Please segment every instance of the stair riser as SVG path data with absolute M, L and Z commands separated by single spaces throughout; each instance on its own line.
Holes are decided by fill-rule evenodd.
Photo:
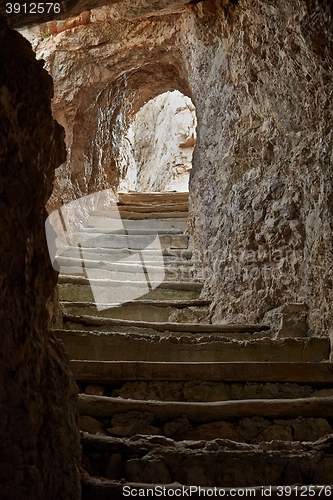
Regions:
M 156 307 L 152 305 L 147 305 L 133 304 L 127 305 L 126 303 L 121 306 L 111 308 L 100 311 L 97 310 L 96 306 L 78 307 L 73 306 L 69 307 L 63 304 L 63 308 L 65 313 L 73 315 L 91 315 L 100 317 L 120 319 L 139 321 L 146 321 L 148 317 L 150 321 L 161 322 L 171 321 L 172 317 L 183 318 L 183 322 L 186 322 L 186 317 L 192 316 L 197 318 L 199 322 L 203 322 L 201 318 L 206 318 L 207 322 L 208 312 L 208 307 L 205 306 L 193 309 L 185 308 L 180 309 L 173 307 Z
M 148 211 L 142 212 L 138 212 L 129 210 L 125 210 L 121 209 L 120 211 L 122 219 L 129 220 L 155 220 L 157 221 L 170 219 L 170 221 L 174 221 L 187 222 L 188 216 L 188 211 L 180 212 L 176 211 L 162 212 L 153 212 Z M 95 211 L 90 214 L 93 216 L 105 218 L 109 217 L 113 219 L 117 216 L 119 212 L 105 211 Z
M 171 361 L 176 362 L 189 361 L 215 362 L 224 361 L 264 361 L 295 362 L 320 361 L 329 359 L 330 348 L 328 339 L 315 338 L 311 339 L 284 339 L 278 342 L 249 341 L 244 342 L 216 340 L 216 335 L 213 340 L 209 335 L 205 336 L 187 335 L 156 335 L 150 338 L 123 334 L 78 332 L 79 331 L 56 331 L 57 337 L 62 340 L 68 352 L 70 359 L 134 361 Z
M 135 261 L 136 263 L 138 256 L 136 251 L 129 252 L 127 249 L 117 249 L 89 248 L 85 248 L 84 253 L 84 258 L 88 260 L 108 262 L 109 263 L 113 263 L 122 262 L 125 258 L 128 263 Z M 181 261 L 188 262 L 192 255 L 191 251 L 187 249 L 183 250 L 175 249 L 172 250 L 163 248 L 162 253 L 163 261 L 168 262 Z M 81 253 L 78 247 L 60 246 L 58 250 L 58 255 L 60 255 L 60 259 L 64 258 L 77 259 L 82 260 L 82 251 Z M 161 262 L 161 250 L 149 250 L 145 249 L 145 259 L 147 262 L 154 261 Z
M 246 498 L 255 496 L 255 492 L 250 491 L 251 487 L 259 487 L 255 497 L 281 498 L 281 488 L 278 496 L 271 495 L 271 487 L 298 483 L 298 498 L 302 493 L 310 491 L 308 487 L 302 489 L 302 484 L 317 484 L 326 485 L 333 484 L 333 458 L 325 456 L 323 452 L 310 450 L 301 452 L 283 451 L 277 454 L 259 449 L 239 450 L 226 450 L 210 451 L 202 449 L 196 450 L 172 450 L 171 447 L 165 450 L 158 449 L 150 452 L 148 457 L 140 458 L 130 458 L 126 460 L 120 460 L 120 468 L 116 470 L 117 475 L 114 479 L 125 478 L 127 482 L 137 484 L 136 493 L 144 490 L 149 485 L 178 483 L 179 487 L 172 485 L 175 490 L 181 491 L 181 485 L 191 485 L 193 492 L 200 487 L 208 487 L 207 497 L 213 497 L 215 487 L 228 488 L 242 488 L 241 496 L 235 496 L 235 491 L 230 491 L 230 498 Z M 101 464 L 95 463 L 99 475 L 104 476 Z M 119 498 L 113 494 L 101 498 Z M 159 491 L 163 492 L 163 487 L 159 486 Z M 147 497 L 152 495 L 147 490 Z M 290 496 L 283 496 L 282 498 L 290 498 Z M 199 497 L 204 495 L 202 490 Z M 150 486 L 150 492 L 154 491 Z
M 93 294 L 89 285 L 59 284 L 58 287 L 60 300 L 69 301 L 91 302 L 95 301 Z M 176 290 L 164 288 L 157 288 L 137 298 L 140 300 L 151 299 L 162 300 L 166 299 L 177 300 L 185 300 L 198 299 L 200 295 L 200 291 L 182 290 Z M 118 302 L 121 292 L 120 287 L 118 287 L 111 293 L 107 302 Z M 98 293 L 99 288 L 101 292 L 105 292 L 105 287 L 96 287 Z
M 250 399 L 290 399 L 295 398 L 310 397 L 314 394 L 320 394 L 323 389 L 307 385 L 303 385 L 286 383 L 244 383 L 231 384 L 220 382 L 199 380 L 201 381 L 141 381 L 139 384 L 138 381 L 126 382 L 120 387 L 113 389 L 109 386 L 93 381 L 98 385 L 103 386 L 107 391 L 105 395 L 114 397 L 118 397 L 141 400 L 179 401 L 180 402 L 207 402 Z M 324 391 L 330 391 L 333 397 L 333 389 L 324 389 Z
M 157 238 L 153 236 L 134 236 L 125 236 L 117 234 L 109 234 L 109 235 L 94 233 L 78 233 L 73 239 L 72 244 L 75 245 L 79 244 L 83 249 L 92 247 L 97 248 L 101 248 L 120 249 L 127 248 L 131 250 L 144 250 L 148 247 L 151 249 L 188 249 L 188 235 L 162 235 Z
M 303 441 L 315 441 L 327 435 L 332 434 L 332 419 L 317 417 L 311 417 L 279 418 L 275 419 L 258 416 L 227 420 L 221 419 L 217 421 L 200 424 L 193 423 L 184 415 L 177 418 L 165 421 L 155 417 L 150 411 L 148 415 L 143 412 L 126 412 L 107 417 L 99 417 L 81 414 L 80 423 L 80 430 L 95 434 L 99 432 L 104 435 L 119 438 L 127 438 L 137 434 L 141 434 L 144 428 L 146 436 L 156 434 L 170 438 L 176 442 L 186 440 L 193 441 L 221 439 L 227 439 L 236 443 L 245 443 L 257 445 L 263 442 L 278 441 L 296 442 Z M 97 423 L 93 425 L 92 417 Z
M 135 221 L 127 220 L 122 217 L 121 224 L 125 230 L 138 230 L 136 229 L 145 230 L 154 230 L 157 232 L 167 230 L 171 231 L 174 230 L 178 230 L 183 231 L 187 229 L 187 222 L 185 221 L 169 220 L 171 221 L 165 220 L 161 221 L 160 219 L 145 221 L 147 220 Z M 88 227 L 92 228 L 119 229 L 119 219 L 115 219 L 114 222 L 111 218 L 97 217 L 91 217 L 88 222 Z
M 136 274 L 135 269 L 128 271 L 118 270 L 110 271 L 106 269 L 77 266 L 62 266 L 61 271 L 62 275 L 68 274 L 71 275 L 81 275 L 89 273 L 89 279 L 109 279 L 117 281 L 139 281 L 142 277 L 142 267 Z M 157 281 L 160 276 L 164 276 L 169 281 L 193 281 L 193 275 L 194 273 L 192 269 L 184 268 L 173 268 L 153 266 L 149 267 L 145 267 L 144 270 L 148 272 L 153 281 Z

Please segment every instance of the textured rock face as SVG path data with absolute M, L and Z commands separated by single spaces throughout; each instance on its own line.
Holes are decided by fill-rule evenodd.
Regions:
M 0 313 L 2 330 L 0 357 L 0 422 L 0 497 L 4 499 L 27 500 L 75 500 L 80 498 L 80 486 L 77 465 L 79 442 L 76 424 L 76 390 L 69 371 L 67 358 L 61 345 L 47 330 L 46 301 L 51 294 L 57 278 L 49 262 L 44 231 L 45 205 L 52 188 L 53 169 L 65 159 L 62 128 L 52 119 L 50 105 L 52 94 L 52 81 L 35 57 L 28 43 L 17 33 L 9 29 L 1 17 L 0 26 L 0 191 L 1 235 Z
M 200 261 L 198 271 L 206 280 L 205 295 L 216 298 L 214 320 L 237 321 L 245 319 L 256 321 L 267 310 L 288 302 L 302 302 L 308 306 L 309 329 L 319 335 L 332 329 L 332 171 L 331 167 L 332 139 L 331 100 L 332 84 L 329 71 L 332 61 L 332 14 L 328 2 L 306 1 L 249 1 L 243 0 L 237 5 L 228 5 L 216 10 L 213 2 L 202 2 L 195 13 L 182 21 L 183 53 L 198 119 L 198 141 L 194 156 L 190 187 L 191 231 Z
M 139 110 L 122 141 L 121 153 L 118 159 L 118 169 L 122 180 L 119 186 L 120 191 L 134 190 L 139 191 L 170 191 L 174 190 L 183 192 L 188 191 L 189 173 L 192 167 L 192 156 L 196 139 L 196 120 L 195 109 L 190 99 L 179 92 L 165 93 L 151 100 Z
M 189 87 L 182 69 L 180 51 L 175 47 L 178 14 L 161 15 L 156 22 L 144 17 L 133 22 L 132 16 L 143 16 L 147 15 L 144 5 L 137 4 L 135 9 L 129 9 L 125 19 L 112 19 L 112 10 L 106 8 L 93 14 L 88 24 L 72 28 L 49 38 L 34 42 L 38 58 L 43 57 L 47 62 L 46 67 L 54 79 L 56 92 L 53 102 L 53 115 L 64 127 L 66 132 L 67 160 L 56 172 L 56 180 L 52 196 L 48 203 L 49 211 L 76 198 L 111 186 L 116 188 L 120 180 L 116 164 L 121 153 L 120 148 L 122 139 L 137 111 L 149 100 L 164 92 L 177 89 L 185 95 L 190 95 Z
M 198 261 L 198 276 L 206 278 L 205 295 L 214 298 L 212 321 L 259 321 L 267 310 L 277 308 L 285 303 L 304 303 L 307 308 L 308 333 L 323 334 L 329 331 L 332 320 L 332 174 L 330 166 L 332 147 L 331 105 L 332 17 L 329 1 L 305 0 L 271 2 L 242 0 L 238 2 L 206 0 L 193 6 L 168 5 L 168 13 L 157 4 L 149 9 L 145 3 L 136 3 L 126 10 L 126 2 L 96 10 L 78 26 L 37 43 L 37 55 L 47 60 L 47 66 L 55 81 L 56 93 L 53 105 L 54 115 L 65 128 L 68 159 L 57 171 L 55 188 L 48 206 L 50 210 L 79 196 L 120 183 L 116 164 L 122 137 L 135 114 L 145 102 L 165 91 L 177 89 L 193 99 L 198 119 L 198 140 L 194 154 L 194 166 L 190 181 L 190 226 Z M 51 32 L 56 33 L 64 28 L 55 24 Z

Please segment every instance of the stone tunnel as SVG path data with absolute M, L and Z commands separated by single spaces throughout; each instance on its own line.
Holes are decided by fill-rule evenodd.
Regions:
M 333 312 L 332 77 L 332 3 L 328 0 L 214 0 L 190 1 L 69 0 L 41 4 L 9 2 L 0 5 L 0 197 L 2 226 L 0 287 L 2 328 L 0 383 L 0 500 L 93 500 L 156 495 L 164 488 L 164 496 L 200 496 L 200 487 L 207 496 L 263 496 L 263 488 L 270 488 L 270 497 L 330 496 L 333 483 L 333 375 L 331 345 Z M 52 268 L 45 229 L 45 219 L 86 198 L 73 237 L 76 243 L 61 254 L 58 268 Z M 157 133 L 159 119 L 166 111 L 169 95 L 178 95 L 177 113 L 188 116 L 188 125 L 172 140 L 171 129 Z M 119 299 L 129 282 L 137 282 L 143 258 L 150 286 L 139 298 Z M 120 215 L 121 229 L 110 231 L 110 217 L 97 193 L 115 193 L 107 209 Z M 174 141 L 179 159 L 173 160 L 162 148 Z M 143 111 L 159 101 L 164 112 Z M 113 282 L 113 298 L 103 292 Z M 136 132 L 139 139 L 135 150 L 131 142 Z M 74 222 L 70 210 L 64 224 Z M 85 266 L 78 261 L 84 251 Z

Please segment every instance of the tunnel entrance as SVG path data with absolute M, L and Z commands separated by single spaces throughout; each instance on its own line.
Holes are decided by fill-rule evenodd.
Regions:
M 195 108 L 191 99 L 180 92 L 176 90 L 162 93 L 143 105 L 134 117 L 122 139 L 117 163 L 120 179 L 119 192 L 137 191 L 146 192 L 158 192 L 169 191 L 188 192 L 189 176 L 192 165 L 192 156 L 196 141 L 196 130 L 197 122 Z

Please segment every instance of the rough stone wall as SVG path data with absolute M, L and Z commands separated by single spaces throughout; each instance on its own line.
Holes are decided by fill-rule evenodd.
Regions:
M 53 193 L 47 206 L 49 212 L 63 204 L 90 193 L 109 187 L 117 187 L 119 178 L 116 164 L 122 137 L 137 111 L 152 98 L 164 92 L 177 89 L 189 96 L 189 87 L 182 67 L 181 56 L 175 45 L 178 14 L 159 15 L 156 22 L 146 17 L 145 2 L 133 5 L 128 11 L 125 19 L 113 19 L 109 7 L 91 16 L 90 22 L 61 32 L 49 38 L 36 40 L 34 44 L 37 56 L 46 60 L 46 67 L 53 78 L 56 91 L 52 106 L 54 116 L 60 124 L 64 126 L 66 133 L 67 161 L 57 169 Z M 140 16 L 134 21 L 130 16 Z M 162 7 L 156 4 L 157 9 Z
M 192 158 L 196 137 L 196 120 L 195 109 L 190 99 L 177 91 L 165 93 L 156 97 L 143 106 L 137 113 L 123 138 L 117 161 L 117 166 L 121 180 L 119 186 L 119 191 L 133 190 L 146 192 L 157 191 L 178 191 L 183 192 L 188 191 L 189 174 L 192 167 Z
M 258 321 L 265 311 L 287 302 L 305 302 L 308 307 L 309 329 L 316 334 L 326 334 L 332 329 L 332 214 L 333 210 L 332 175 L 332 14 L 329 1 L 303 0 L 250 1 L 242 0 L 237 3 L 206 1 L 193 8 L 193 12 L 183 18 L 180 40 L 198 119 L 198 139 L 190 183 L 190 210 L 192 214 L 190 227 L 200 264 L 197 272 L 206 279 L 204 295 L 214 298 L 214 321 Z
M 0 22 L 0 212 L 1 216 L 0 307 L 1 331 L 0 370 L 0 498 L 8 500 L 78 500 L 80 496 L 80 485 L 77 463 L 80 451 L 77 427 L 76 401 L 77 392 L 68 367 L 68 359 L 62 346 L 47 330 L 47 318 L 46 302 L 56 284 L 57 276 L 51 267 L 47 252 L 44 227 L 46 215 L 45 204 L 51 192 L 54 170 L 65 158 L 62 128 L 52 119 L 50 104 L 53 90 L 52 83 L 41 62 L 37 62 L 28 42 L 17 33 L 9 29 L 1 17 Z

